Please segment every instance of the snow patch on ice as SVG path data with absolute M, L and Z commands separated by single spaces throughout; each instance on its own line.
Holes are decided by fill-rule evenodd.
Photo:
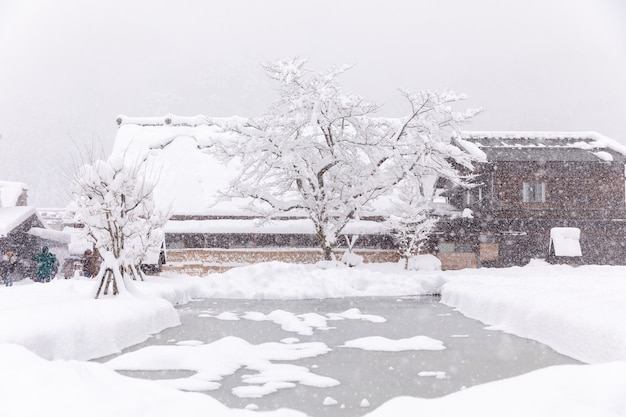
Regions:
M 222 313 L 216 316 L 207 315 L 203 317 L 211 317 L 224 320 L 238 320 L 241 318 L 254 321 L 270 321 L 281 326 L 281 329 L 288 332 L 293 332 L 302 335 L 312 335 L 315 330 L 328 330 L 332 328 L 328 326 L 328 320 L 363 320 L 381 324 L 387 320 L 380 316 L 374 315 L 362 314 L 358 308 L 353 308 L 341 313 L 330 313 L 325 316 L 315 313 L 310 313 L 296 314 L 282 310 L 276 310 L 266 314 L 259 312 L 247 312 L 239 317 L 236 313 L 230 312 Z
M 325 397 L 323 401 L 323 405 L 328 406 L 333 405 L 337 405 L 338 403 L 338 401 L 331 397 Z
M 442 371 L 423 371 L 418 373 L 418 376 L 423 377 L 434 377 L 437 379 L 444 379 L 448 378 L 446 372 Z
M 443 350 L 446 348 L 441 341 L 424 336 L 416 336 L 411 338 L 407 338 L 394 340 L 379 336 L 371 336 L 352 340 L 346 342 L 341 347 L 357 348 L 372 351 L 380 351 L 395 352 L 411 350 Z
M 277 364 L 272 361 L 290 361 L 322 355 L 331 350 L 323 343 L 316 342 L 292 344 L 276 343 L 272 342 L 254 345 L 238 337 L 226 337 L 208 344 L 188 346 L 175 346 L 169 345 L 151 346 L 121 355 L 107 362 L 106 366 L 116 370 L 139 370 L 143 371 L 166 370 L 191 370 L 197 373 L 187 378 L 160 380 L 160 382 L 183 390 L 190 391 L 216 389 L 222 385 L 218 382 L 225 376 L 231 375 L 242 368 L 258 373 L 242 375 L 242 381 L 247 385 L 232 388 L 233 395 L 243 398 L 259 398 L 284 388 L 294 387 L 296 383 L 317 387 L 330 387 L 340 384 L 335 379 L 311 373 L 307 367 L 281 363 Z

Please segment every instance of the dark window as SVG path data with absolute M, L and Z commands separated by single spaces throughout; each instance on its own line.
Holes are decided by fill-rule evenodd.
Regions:
M 291 246 L 291 239 L 289 235 L 275 234 L 277 235 L 273 235 L 274 243 L 275 246 L 280 247 L 287 247 Z
M 206 234 L 206 248 L 219 248 L 228 249 L 230 246 L 229 239 L 229 235 L 225 234 Z
M 255 236 L 251 234 L 231 234 L 231 243 L 230 248 L 255 248 Z
M 355 244 L 355 248 L 381 249 L 394 249 L 395 247 L 393 237 L 389 235 L 385 235 L 381 234 L 378 235 L 372 234 L 368 235 L 360 235 Z
M 439 244 L 439 252 L 444 253 L 451 253 L 455 252 L 455 247 L 456 247 L 455 243 L 445 242 L 443 242 Z
M 182 235 L 180 234 L 171 234 L 167 233 L 165 236 L 166 247 L 172 249 L 180 249 L 183 247 L 182 244 Z
M 295 234 L 289 236 L 289 241 L 288 245 L 292 247 L 301 248 L 315 248 L 319 247 L 319 243 L 315 235 L 307 234 Z
M 472 245 L 468 243 L 457 243 L 455 248 L 455 252 L 459 253 L 463 253 L 472 252 Z
M 204 248 L 205 246 L 205 242 L 204 235 L 202 234 L 185 234 L 184 237 L 184 247 L 187 248 Z
M 258 247 L 275 247 L 280 246 L 278 242 L 276 240 L 277 235 L 267 234 L 260 234 L 256 236 L 256 243 Z

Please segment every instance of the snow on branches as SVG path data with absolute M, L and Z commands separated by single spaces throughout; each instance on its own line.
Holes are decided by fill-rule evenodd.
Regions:
M 404 181 L 427 198 L 430 191 L 424 188 L 424 177 L 441 177 L 461 185 L 467 180 L 460 175 L 453 162 L 471 168 L 473 157 L 452 144 L 451 139 L 458 126 L 469 121 L 478 111 L 455 112 L 452 105 L 465 97 L 451 92 L 401 92 L 408 102 L 409 114 L 399 119 L 376 118 L 372 115 L 380 108 L 357 95 L 347 95 L 342 92 L 337 77 L 350 68 L 346 66 L 324 72 L 316 72 L 305 68 L 305 60 L 296 58 L 264 65 L 268 75 L 281 83 L 279 96 L 265 115 L 234 128 L 230 126 L 224 128 L 238 132 L 241 138 L 236 153 L 241 159 L 241 171 L 228 192 L 229 196 L 250 197 L 261 203 L 254 208 L 269 218 L 288 212 L 306 215 L 314 224 L 325 259 L 331 259 L 336 239 L 348 222 L 368 213 L 372 202 L 382 198 L 390 198 L 394 189 Z
M 103 258 L 103 262 L 97 277 L 100 281 L 95 297 L 102 293 L 106 295 L 110 285 L 114 294 L 127 287 L 127 279 L 129 275 L 135 278 L 141 274 L 138 267 L 150 248 L 161 244 L 163 236 L 162 227 L 167 219 L 154 205 L 152 192 L 155 185 L 147 179 L 143 162 L 124 163 L 122 158 L 111 158 L 107 160 L 98 160 L 77 167 L 72 175 L 71 201 L 68 210 L 75 222 L 83 224 L 85 237 L 97 248 Z

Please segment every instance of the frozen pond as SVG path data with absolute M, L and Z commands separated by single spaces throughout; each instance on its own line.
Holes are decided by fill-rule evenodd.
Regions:
M 198 300 L 178 308 L 183 326 L 165 330 L 144 343 L 124 351 L 141 353 L 143 348 L 154 345 L 178 347 L 202 343 L 209 344 L 225 337 L 235 336 L 255 345 L 270 342 L 295 345 L 310 342 L 322 342 L 331 350 L 318 356 L 275 362 L 305 367 L 315 375 L 338 381 L 336 386 L 308 386 L 301 383 L 258 398 L 236 396 L 232 390 L 245 385 L 244 376 L 256 374 L 256 370 L 241 368 L 219 380 L 218 388 L 205 392 L 232 408 L 254 407 L 263 410 L 285 407 L 302 411 L 312 416 L 357 416 L 365 414 L 391 398 L 404 395 L 427 398 L 442 396 L 474 385 L 517 375 L 550 365 L 579 363 L 572 359 L 556 353 L 547 346 L 498 331 L 487 330 L 482 323 L 468 319 L 431 297 L 375 297 L 293 301 L 275 300 L 239 300 L 217 299 Z M 427 350 L 428 343 L 406 348 L 418 350 L 394 351 L 367 350 L 346 346 L 346 342 L 372 336 L 381 336 L 394 341 L 422 336 L 443 343 L 444 350 Z M 128 375 L 153 379 L 185 378 L 195 373 L 188 370 L 156 371 L 152 368 L 135 368 L 147 370 L 121 372 Z M 380 348 L 380 344 L 369 341 L 364 347 Z

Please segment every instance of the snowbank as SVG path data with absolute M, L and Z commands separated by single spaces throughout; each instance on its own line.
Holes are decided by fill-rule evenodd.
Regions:
M 421 417 L 446 417 L 471 416 L 492 417 L 565 416 L 569 417 L 610 416 L 616 417 L 625 415 L 626 401 L 626 362 L 590 366 L 581 366 L 569 365 L 546 368 L 513 378 L 476 386 L 444 397 L 433 399 L 424 399 L 405 397 L 399 397 L 389 401 L 367 416 L 372 417 L 398 417 L 419 415 Z
M 207 395 L 180 391 L 159 383 L 122 376 L 101 364 L 75 361 L 47 361 L 16 345 L 0 344 L 0 415 L 7 417 L 42 415 L 61 415 L 65 417 L 134 417 L 138 416 L 167 417 L 178 415 L 189 417 L 215 415 L 227 417 L 236 416 L 251 416 L 296 417 L 305 415 L 296 411 L 284 409 L 253 414 L 244 410 L 229 409 Z M 517 416 L 552 417 L 556 415 L 572 417 L 612 417 L 623 416 L 626 409 L 626 361 L 599 365 L 577 366 L 570 365 L 547 368 L 514 378 L 476 386 L 441 398 L 431 399 L 400 397 L 391 400 L 366 416 L 372 417 L 415 416 L 418 409 L 420 416 L 454 417 L 479 415 L 484 417 Z M 38 401 L 32 401 L 34 393 Z
M 424 295 L 428 293 L 422 284 L 427 285 L 436 278 L 429 276 L 420 276 L 413 272 L 405 272 L 400 265 L 392 264 L 386 265 L 380 271 L 363 267 L 352 268 L 342 267 L 323 269 L 313 265 L 297 265 L 278 262 L 270 262 L 233 269 L 222 274 L 210 274 L 203 280 L 208 284 L 203 287 L 203 296 L 210 298 L 292 299 L 312 299 L 366 296 L 385 296 Z
M 150 284 L 136 283 L 146 295 L 137 297 L 129 293 L 98 300 L 92 298 L 95 282 L 88 280 L 56 280 L 46 284 L 34 283 L 29 280 L 20 281 L 12 288 L 1 288 L 0 295 L 0 342 L 13 343 L 26 347 L 40 356 L 49 359 L 76 359 L 87 360 L 118 352 L 127 347 L 145 341 L 150 335 L 179 324 L 179 318 L 172 304 L 182 301 L 188 301 L 195 292 L 190 279 L 182 280 L 173 286 L 164 285 L 162 280 L 151 280 Z
M 422 254 L 418 255 L 414 255 L 409 258 L 407 266 L 409 270 L 428 271 L 436 271 L 441 270 L 442 265 L 440 260 L 435 256 L 431 254 Z
M 240 410 L 232 410 L 205 394 L 183 392 L 154 382 L 122 376 L 98 363 L 71 361 L 46 361 L 23 348 L 15 345 L 0 344 L 0 414 L 4 417 L 31 416 L 96 417 L 131 417 L 144 416 L 157 417 L 186 416 L 257 416 L 269 415 L 277 417 L 285 416 L 296 417 L 304 414 L 289 410 L 281 410 L 270 413 L 256 413 Z
M 526 267 L 456 272 L 446 276 L 447 282 L 442 289 L 442 302 L 456 308 L 465 315 L 490 325 L 494 329 L 498 329 L 547 344 L 557 351 L 587 363 L 596 363 L 626 359 L 626 268 L 613 266 L 588 266 L 572 267 L 565 265 L 549 265 L 542 262 L 536 262 Z
M 367 296 L 410 296 L 441 292 L 443 303 L 455 307 L 466 316 L 480 320 L 494 328 L 539 341 L 566 355 L 588 363 L 626 360 L 626 271 L 626 266 L 586 266 L 574 267 L 537 262 L 522 268 L 466 270 L 456 271 L 404 271 L 401 264 L 363 264 L 353 268 L 344 267 L 321 268 L 315 265 L 301 265 L 272 262 L 237 268 L 221 274 L 210 274 L 202 279 L 180 275 L 151 277 L 145 282 L 136 282 L 136 286 L 145 296 L 139 297 L 127 293 L 122 297 L 94 300 L 90 298 L 95 284 L 89 280 L 55 280 L 48 284 L 18 285 L 31 281 L 23 281 L 11 288 L 0 287 L 0 341 L 20 344 L 46 358 L 63 359 L 90 359 L 114 353 L 146 339 L 149 335 L 179 323 L 173 306 L 199 297 L 240 299 L 312 299 Z

